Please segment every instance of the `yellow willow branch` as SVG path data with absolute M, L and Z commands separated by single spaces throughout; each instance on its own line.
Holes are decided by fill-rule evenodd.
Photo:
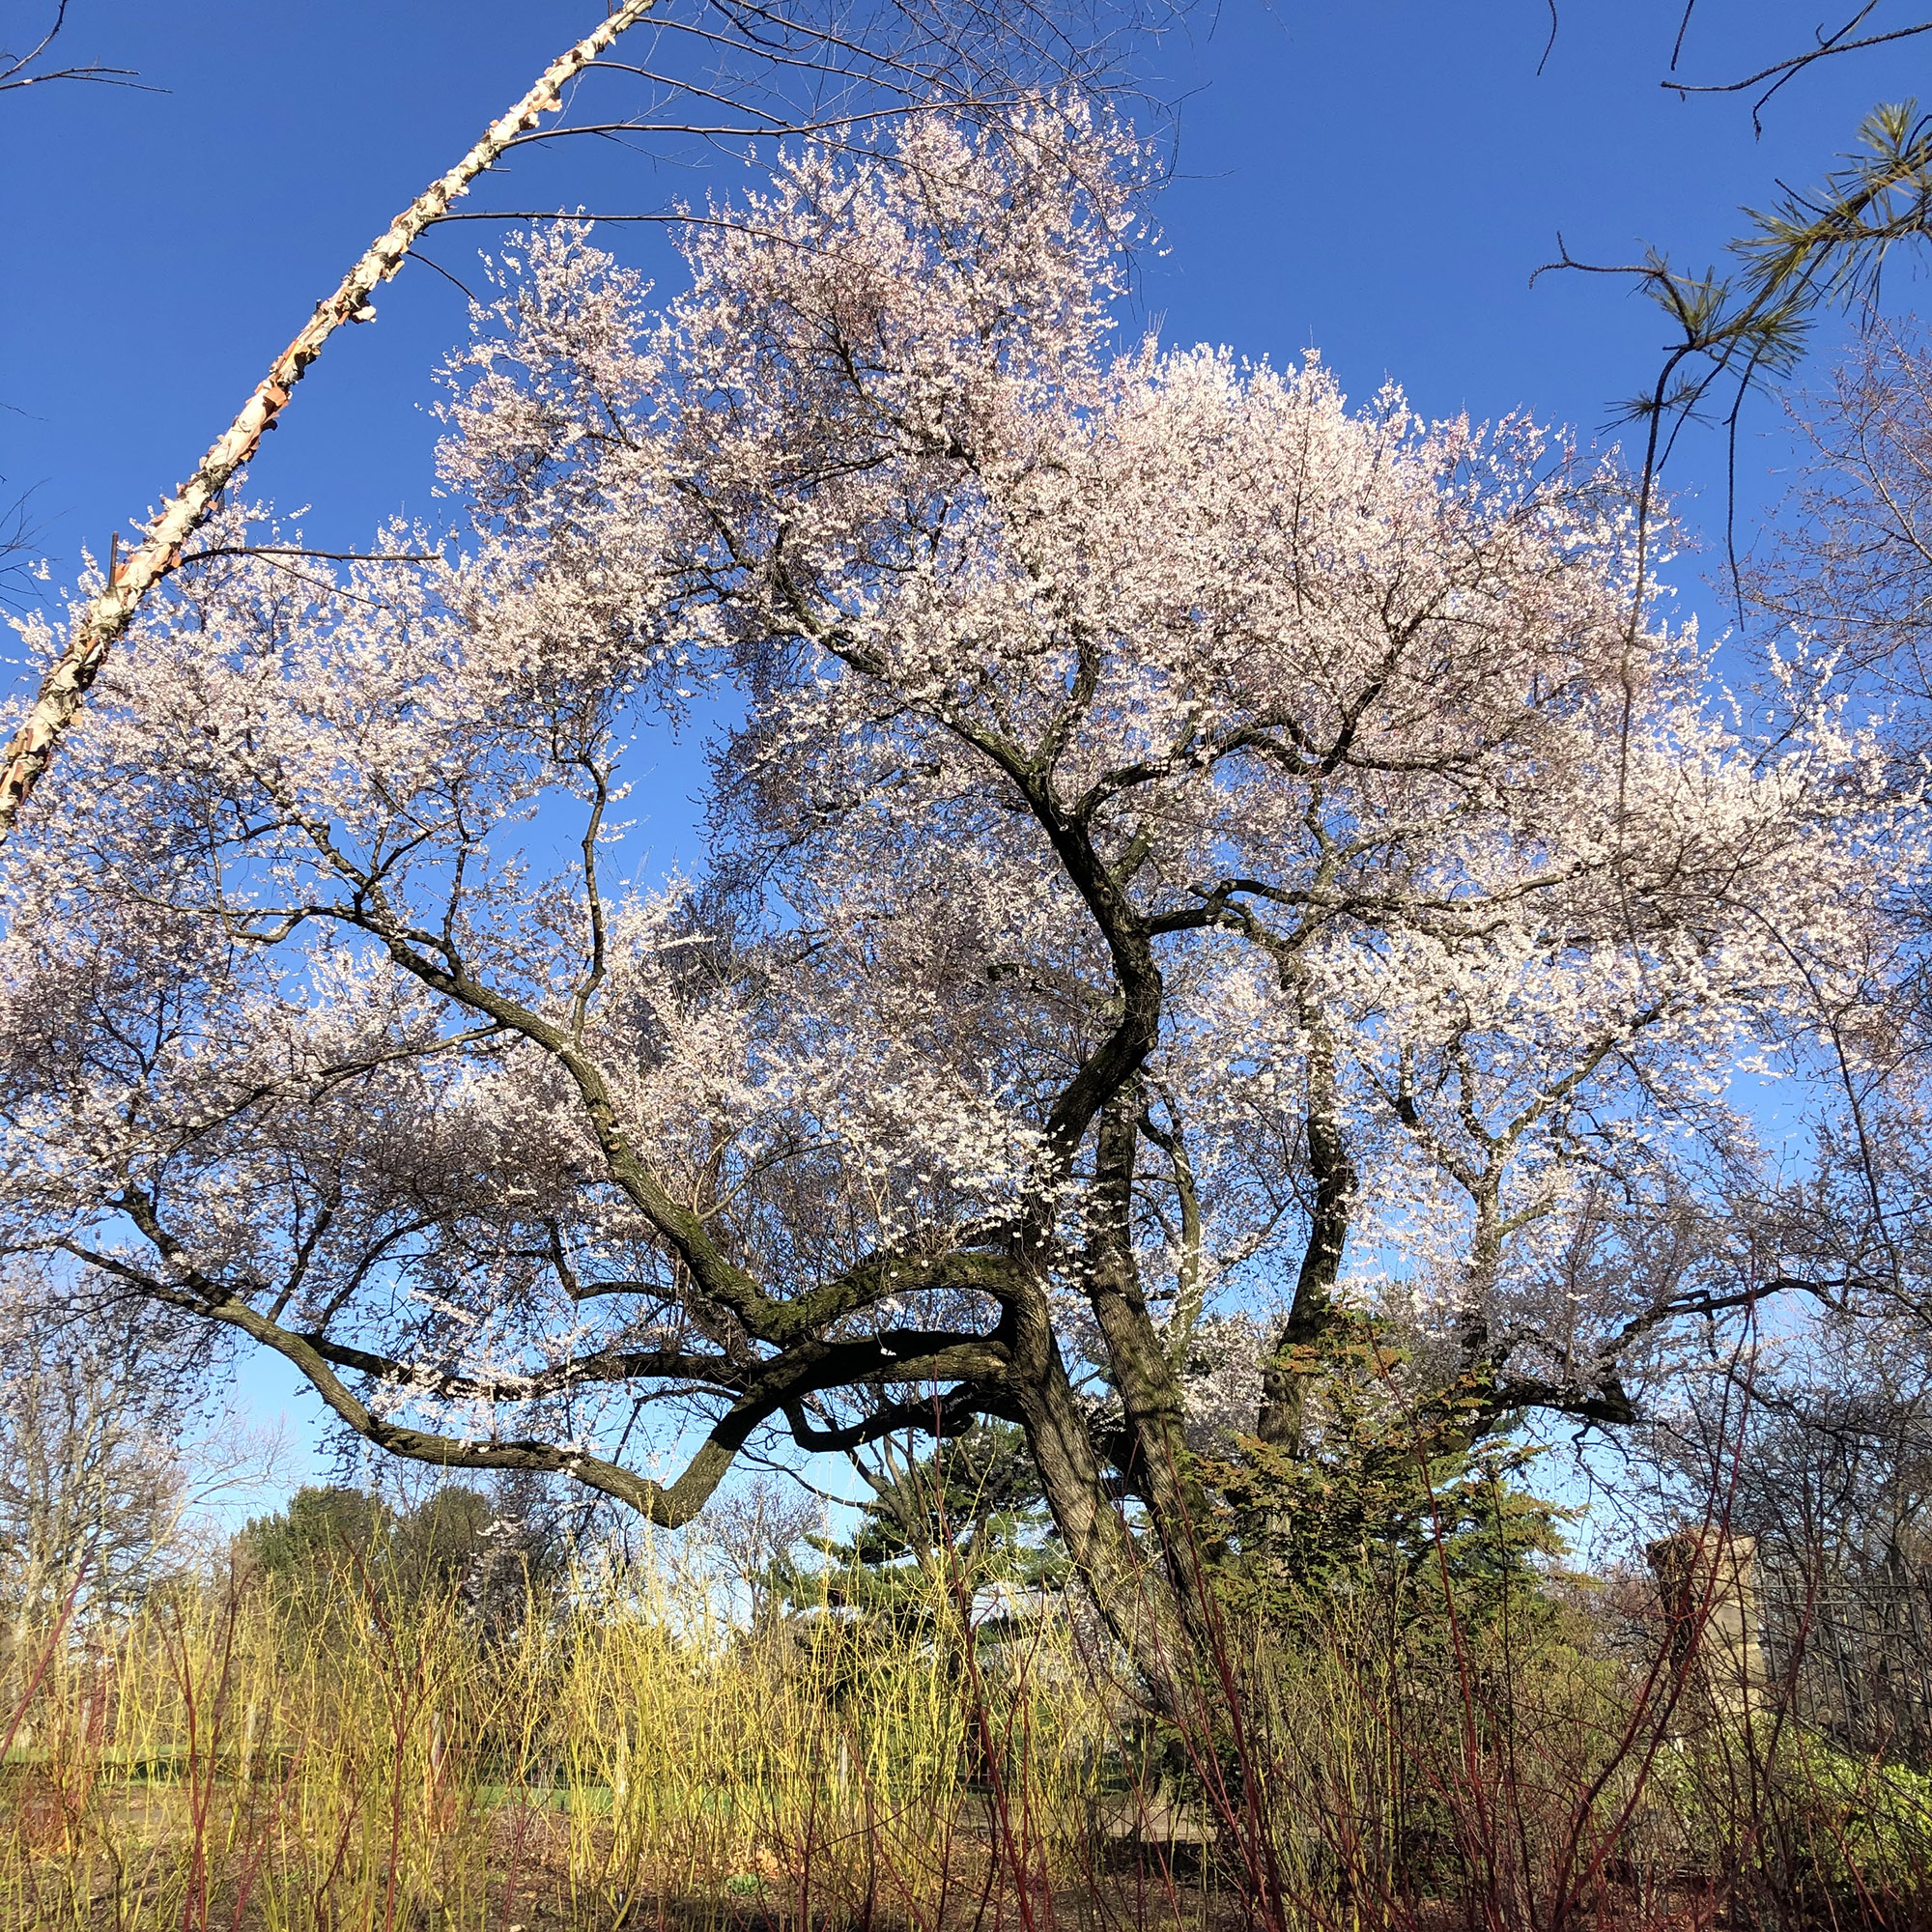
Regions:
M 45 674 L 26 719 L 0 756 L 0 841 L 9 834 L 19 810 L 76 717 L 109 649 L 152 589 L 176 568 L 185 540 L 208 519 L 235 471 L 247 462 L 329 335 L 344 323 L 367 318 L 372 292 L 400 270 L 414 241 L 523 133 L 561 107 L 561 88 L 652 9 L 657 0 L 625 0 L 596 31 L 551 63 L 531 89 L 492 126 L 461 161 L 419 195 L 371 246 L 281 354 L 233 422 L 124 560 L 109 559 L 109 582 L 78 616 L 65 650 Z

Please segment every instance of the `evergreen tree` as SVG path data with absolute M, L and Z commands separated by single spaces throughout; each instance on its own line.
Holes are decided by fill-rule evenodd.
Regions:
M 872 1492 L 849 1535 L 815 1534 L 803 1539 L 817 1560 L 785 1555 L 773 1565 L 773 1588 L 794 1609 L 826 1606 L 877 1619 L 896 1634 L 930 1627 L 948 1606 L 968 1612 L 977 1594 L 995 1582 L 1028 1590 L 1059 1589 L 1069 1574 L 1065 1554 L 1052 1531 L 1040 1482 L 1020 1429 L 1009 1423 L 979 1423 L 920 1456 L 903 1457 L 888 1446 L 876 1465 L 860 1465 Z

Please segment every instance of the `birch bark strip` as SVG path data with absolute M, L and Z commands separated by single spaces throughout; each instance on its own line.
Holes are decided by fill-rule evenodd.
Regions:
M 236 470 L 248 461 L 289 399 L 295 385 L 334 329 L 364 312 L 376 288 L 398 272 L 415 241 L 520 134 L 561 107 L 561 89 L 655 6 L 657 0 L 626 0 L 596 30 L 551 64 L 528 92 L 491 127 L 467 156 L 413 201 L 362 256 L 272 365 L 234 421 L 145 532 L 141 544 L 117 564 L 110 558 L 110 582 L 78 616 L 65 649 L 43 677 L 29 714 L 6 748 L 0 779 L 0 841 L 4 838 L 79 711 L 107 653 L 153 588 L 177 567 L 185 541 L 207 520 Z

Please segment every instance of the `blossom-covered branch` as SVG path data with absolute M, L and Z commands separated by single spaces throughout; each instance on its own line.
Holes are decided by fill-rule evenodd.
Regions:
M 414 241 L 524 132 L 562 106 L 562 89 L 656 4 L 658 0 L 623 0 L 597 29 L 551 63 L 528 91 L 491 126 L 468 154 L 411 203 L 362 255 L 270 366 L 235 419 L 123 559 L 110 556 L 106 582 L 75 616 L 65 647 L 44 673 L 27 716 L 0 757 L 0 838 L 4 838 L 79 712 L 105 658 L 146 598 L 183 560 L 183 546 L 207 522 L 234 475 L 247 463 L 291 398 L 292 391 L 337 327 L 373 318 L 372 295 L 401 269 Z

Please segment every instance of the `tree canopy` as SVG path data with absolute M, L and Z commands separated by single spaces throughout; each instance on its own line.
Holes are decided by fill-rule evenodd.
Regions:
M 1406 1375 L 1471 1386 L 1473 1432 L 1535 1408 L 1607 1427 L 1632 1420 L 1680 1331 L 1790 1288 L 1854 1291 L 1724 1218 L 1723 1183 L 1755 1158 L 1729 1076 L 1817 1067 L 1821 1020 L 1910 970 L 1889 896 L 1923 864 L 1920 807 L 1802 664 L 1756 717 L 1726 701 L 1702 645 L 1641 591 L 1639 486 L 1522 419 L 1422 421 L 1394 387 L 1352 407 L 1317 357 L 1288 371 L 1116 334 L 1149 162 L 1133 135 L 1069 100 L 1040 99 L 994 120 L 931 116 L 791 151 L 767 188 L 684 231 L 689 286 L 662 303 L 570 221 L 524 237 L 446 369 L 441 480 L 464 521 L 452 536 L 398 526 L 334 574 L 246 554 L 247 510 L 137 623 L 53 795 L 33 800 L 6 855 L 0 1090 L 7 1246 L 69 1266 L 79 1293 L 142 1295 L 279 1352 L 370 1442 L 444 1468 L 559 1471 L 668 1525 L 691 1520 L 754 1438 L 823 1450 L 1000 1419 L 1020 1428 L 1067 1554 L 1151 1672 L 1195 1575 L 1193 1448 L 1244 1432 L 1293 1455 L 1320 1445 L 1322 1341 L 1341 1309 L 1373 1305 L 1414 1338 Z M 653 880 L 624 841 L 623 804 L 653 732 L 707 730 L 709 857 L 695 877 Z M 1139 1565 L 1131 1512 L 1154 1525 L 1166 1570 Z

